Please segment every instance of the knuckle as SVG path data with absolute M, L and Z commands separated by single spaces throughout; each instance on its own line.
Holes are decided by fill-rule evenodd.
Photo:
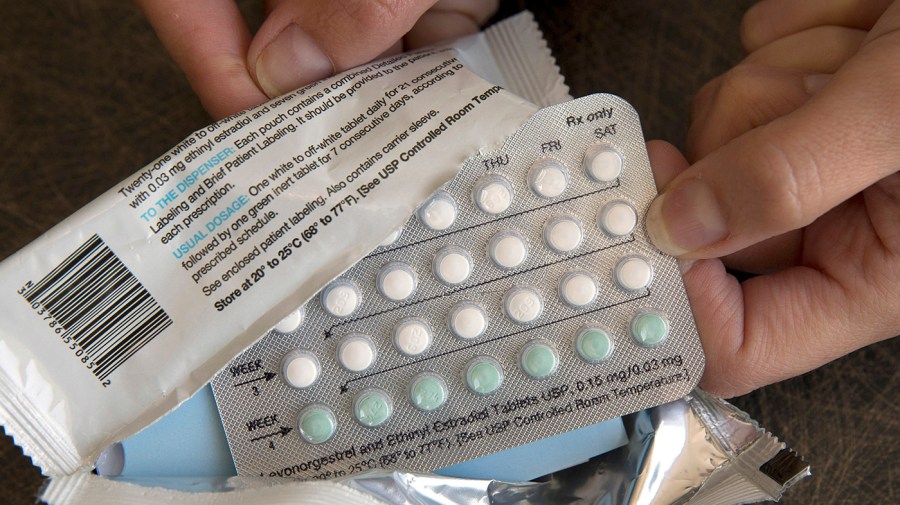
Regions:
M 759 150 L 754 157 L 758 166 L 752 173 L 752 185 L 761 199 L 759 220 L 761 225 L 773 233 L 779 233 L 807 225 L 818 215 L 810 204 L 820 200 L 822 184 L 818 176 L 820 172 L 815 154 L 802 142 L 792 142 L 789 137 L 777 138 L 769 134 L 769 138 L 759 144 Z
M 746 105 L 752 105 L 760 97 L 766 93 L 765 87 L 759 85 L 762 78 L 763 70 L 760 65 L 751 63 L 743 63 L 734 67 L 723 75 L 721 79 L 721 90 L 718 101 L 723 104 L 730 104 L 737 100 L 747 101 Z
M 779 105 L 778 93 L 766 93 L 772 87 L 768 85 L 766 69 L 756 64 L 742 63 L 709 83 L 701 89 L 693 103 L 693 116 L 689 133 L 689 151 L 698 156 L 702 156 L 778 115 Z

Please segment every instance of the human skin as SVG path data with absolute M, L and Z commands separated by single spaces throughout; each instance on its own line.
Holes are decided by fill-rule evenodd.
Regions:
M 702 386 L 711 392 L 730 397 L 805 372 L 861 347 L 900 334 L 900 141 L 900 2 L 861 0 L 766 0 L 754 6 L 744 18 L 741 35 L 749 56 L 730 71 L 706 85 L 695 98 L 688 150 L 692 165 L 669 149 L 653 148 L 662 191 L 648 213 L 648 230 L 658 248 L 684 259 L 685 283 L 708 359 Z M 741 283 L 726 273 L 724 266 L 762 274 Z

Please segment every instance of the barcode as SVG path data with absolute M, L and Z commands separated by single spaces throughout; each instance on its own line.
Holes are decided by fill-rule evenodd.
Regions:
M 93 365 L 90 369 L 101 382 L 171 324 L 172 320 L 147 290 L 98 235 L 94 235 L 42 279 L 25 291 L 22 296 L 35 307 L 42 306 L 63 330 L 61 337 L 69 337 L 83 352 Z

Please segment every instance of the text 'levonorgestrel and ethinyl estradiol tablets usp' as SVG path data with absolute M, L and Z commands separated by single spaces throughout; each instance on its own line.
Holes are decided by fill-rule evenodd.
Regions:
M 611 95 L 594 95 L 539 110 L 496 151 L 482 152 L 467 161 L 460 173 L 423 203 L 415 214 L 368 256 L 334 280 L 215 376 L 212 386 L 239 474 L 271 477 L 332 478 L 372 469 L 432 471 L 680 398 L 695 386 L 703 371 L 703 355 L 676 262 L 649 244 L 642 220 L 656 192 L 636 111 L 624 101 Z M 362 198 L 394 169 L 390 163 L 380 165 L 373 180 L 356 183 L 348 198 Z M 455 120 L 453 115 L 429 119 L 423 129 L 441 131 Z

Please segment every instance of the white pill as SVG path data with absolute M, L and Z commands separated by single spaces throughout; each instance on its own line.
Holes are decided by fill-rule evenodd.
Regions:
M 547 246 L 559 253 L 567 253 L 573 251 L 581 244 L 583 237 L 583 233 L 581 225 L 575 218 L 568 216 L 558 216 L 549 220 L 545 226 L 544 237 Z
M 541 315 L 543 308 L 543 301 L 539 293 L 530 287 L 514 287 L 505 294 L 503 300 L 504 311 L 508 318 L 514 322 L 521 324 L 527 324 L 533 322 Z
M 508 209 L 512 202 L 513 196 L 512 187 L 508 180 L 501 176 L 497 175 L 488 175 L 479 180 L 476 184 L 473 196 L 476 204 L 483 212 L 492 215 L 496 215 L 501 213 Z
M 444 192 L 438 192 L 427 201 L 419 210 L 418 215 L 420 220 L 424 226 L 434 231 L 442 231 L 447 229 L 453 225 L 457 216 L 458 210 L 455 200 L 448 194 Z
M 386 298 L 392 301 L 404 301 L 414 294 L 417 286 L 417 277 L 415 273 L 407 264 L 399 262 L 391 262 L 382 267 L 377 278 L 377 287 L 380 293 Z
M 599 224 L 602 230 L 608 234 L 614 236 L 623 236 L 632 233 L 637 223 L 637 211 L 628 203 L 621 200 L 616 200 L 608 203 L 601 209 L 599 220 Z
M 361 294 L 357 286 L 351 281 L 344 279 L 338 279 L 330 284 L 322 293 L 321 298 L 321 302 L 324 310 L 331 315 L 337 317 L 347 317 L 357 310 L 361 300 Z
M 529 172 L 528 179 L 529 185 L 534 193 L 539 197 L 548 198 L 555 198 L 562 194 L 566 189 L 568 182 L 568 173 L 564 165 L 557 160 L 549 159 L 543 159 L 537 161 L 532 167 Z
M 461 338 L 466 339 L 473 339 L 478 337 L 483 334 L 487 326 L 487 318 L 483 309 L 478 305 L 472 302 L 459 302 L 451 311 L 449 319 L 449 327 L 452 333 Z
M 461 248 L 456 246 L 449 246 L 442 249 L 436 254 L 433 265 L 433 270 L 436 277 L 442 282 L 449 285 L 457 285 L 464 282 L 469 278 L 473 266 L 471 257 L 468 252 Z
M 389 234 L 379 245 L 383 247 L 385 246 L 389 246 L 395 243 L 399 238 L 403 230 L 403 227 L 400 227 Z
M 282 319 L 279 323 L 277 323 L 273 329 L 280 333 L 289 333 L 295 331 L 302 323 L 305 317 L 305 306 L 301 306 L 293 311 Z
M 376 349 L 370 338 L 364 335 L 358 334 L 350 334 L 342 340 L 338 348 L 338 362 L 347 370 L 353 372 L 358 372 L 363 371 L 369 368 L 374 364 L 376 357 Z
M 512 231 L 502 231 L 495 234 L 490 240 L 488 246 L 488 254 L 492 261 L 499 267 L 505 269 L 514 269 L 521 265 L 527 257 L 528 251 L 527 244 L 522 236 L 516 232 Z
M 579 272 L 571 272 L 563 276 L 560 282 L 559 290 L 559 294 L 562 300 L 569 305 L 578 308 L 586 306 L 590 304 L 596 299 L 598 292 L 597 284 L 593 277 L 586 272 L 581 271 Z
M 624 289 L 629 290 L 638 290 L 646 288 L 651 282 L 653 273 L 651 265 L 644 258 L 636 256 L 622 258 L 616 265 L 614 271 L 614 277 L 617 284 Z
M 620 176 L 623 166 L 623 159 L 621 155 L 614 147 L 607 144 L 597 144 L 588 149 L 584 158 L 584 167 L 587 175 L 596 182 L 606 183 L 615 181 Z
M 286 354 L 281 363 L 282 378 L 287 385 L 299 389 L 306 388 L 312 385 L 318 380 L 321 370 L 320 364 L 315 355 L 308 351 L 300 349 L 295 349 Z
M 115 477 L 121 475 L 125 465 L 125 455 L 123 443 L 116 442 L 104 449 L 100 454 L 95 463 L 95 470 L 98 475 L 105 477 Z
M 414 356 L 422 354 L 430 348 L 433 338 L 432 331 L 427 322 L 420 318 L 410 317 L 402 320 L 394 327 L 393 341 L 395 346 L 399 352 L 408 356 Z

